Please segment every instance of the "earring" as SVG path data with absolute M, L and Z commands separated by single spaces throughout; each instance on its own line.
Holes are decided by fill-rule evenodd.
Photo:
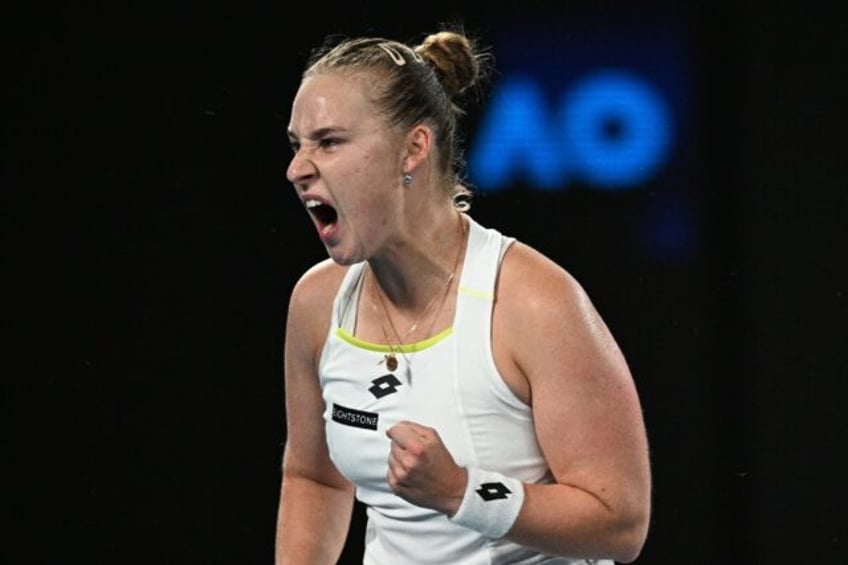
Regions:
M 402 186 L 407 187 L 411 186 L 412 182 L 412 175 L 408 173 L 404 173 L 402 177 Z

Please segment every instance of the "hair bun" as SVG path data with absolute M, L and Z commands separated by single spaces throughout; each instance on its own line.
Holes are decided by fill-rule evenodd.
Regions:
M 441 31 L 427 36 L 419 46 L 415 47 L 414 51 L 433 66 L 439 79 L 449 96 L 454 97 L 473 85 L 478 79 L 481 72 L 481 61 L 474 44 L 466 35 L 452 31 Z

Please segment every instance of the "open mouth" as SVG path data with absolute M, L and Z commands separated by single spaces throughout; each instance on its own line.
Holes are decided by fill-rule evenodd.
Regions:
M 305 203 L 307 209 L 315 220 L 321 233 L 325 233 L 334 226 L 337 221 L 338 217 L 336 210 L 332 206 L 316 200 L 307 200 Z

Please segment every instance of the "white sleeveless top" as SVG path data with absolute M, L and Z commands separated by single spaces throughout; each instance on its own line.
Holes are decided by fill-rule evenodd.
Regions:
M 329 455 L 341 473 L 356 485 L 356 497 L 368 507 L 364 563 L 368 565 L 447 564 L 560 564 L 582 563 L 536 553 L 505 539 L 492 540 L 475 531 L 451 523 L 443 513 L 411 504 L 391 492 L 386 480 L 390 443 L 384 432 L 402 419 L 434 428 L 458 464 L 496 471 L 528 483 L 549 483 L 553 479 L 536 440 L 531 409 L 511 392 L 497 371 L 492 354 L 491 325 L 495 284 L 502 254 L 512 240 L 491 229 L 485 229 L 468 216 L 470 226 L 466 255 L 462 270 L 453 326 L 423 341 L 402 346 L 396 371 L 390 372 L 382 361 L 390 349 L 387 345 L 365 342 L 352 335 L 365 262 L 349 267 L 334 302 L 331 328 L 320 359 L 320 381 L 326 406 L 324 416 Z

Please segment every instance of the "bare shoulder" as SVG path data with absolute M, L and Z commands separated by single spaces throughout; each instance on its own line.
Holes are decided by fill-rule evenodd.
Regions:
M 507 358 L 528 380 L 532 388 L 534 380 L 555 374 L 547 365 L 572 366 L 585 365 L 589 362 L 611 362 L 621 366 L 620 352 L 611 334 L 583 287 L 571 273 L 537 250 L 517 241 L 505 255 L 498 283 L 494 323 L 502 344 L 506 344 L 508 351 L 501 353 L 501 359 Z
M 588 297 L 579 282 L 564 268 L 534 248 L 521 242 L 515 242 L 506 253 L 500 272 L 497 291 L 498 303 L 507 314 L 512 313 L 523 319 L 528 313 L 537 318 L 555 317 L 563 315 L 578 315 L 591 307 Z
M 296 307 L 313 307 L 332 299 L 337 291 L 348 268 L 340 266 L 330 259 L 326 259 L 311 267 L 300 276 L 293 289 L 290 303 Z
M 340 266 L 330 259 L 326 259 L 309 268 L 298 280 L 294 286 L 290 297 L 288 309 L 288 328 L 287 335 L 298 336 L 308 338 L 311 343 L 316 344 L 323 340 L 329 327 L 331 320 L 333 299 L 348 268 Z

